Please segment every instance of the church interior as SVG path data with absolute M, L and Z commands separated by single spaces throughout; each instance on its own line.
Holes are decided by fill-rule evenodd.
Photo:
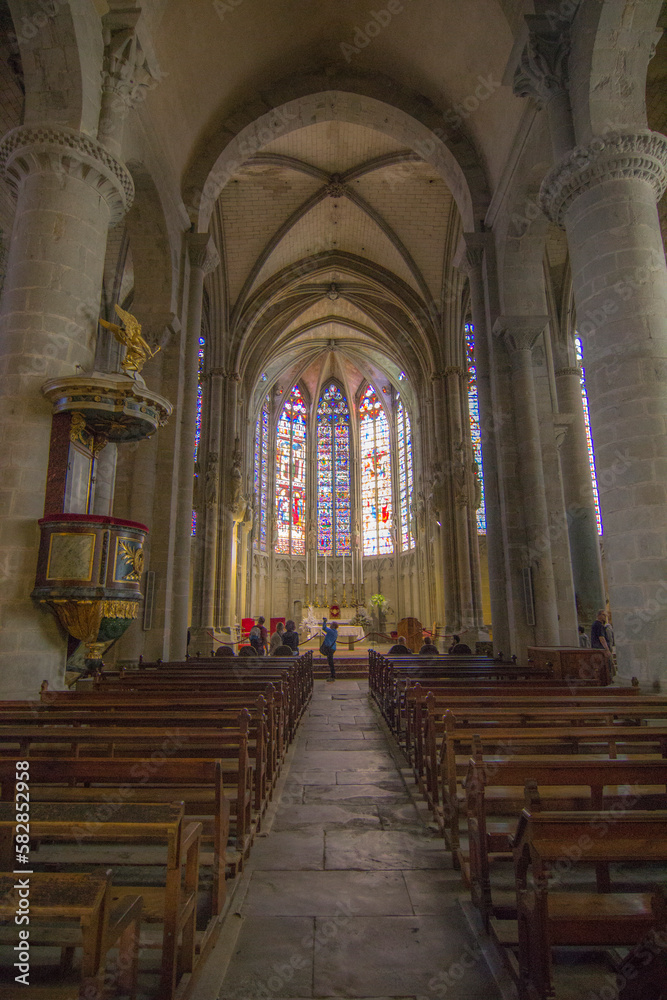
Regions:
M 657 0 L 280 0 L 0 0 L 0 1000 L 191 1000 L 448 998 L 667 1000 L 667 263 L 667 3 Z

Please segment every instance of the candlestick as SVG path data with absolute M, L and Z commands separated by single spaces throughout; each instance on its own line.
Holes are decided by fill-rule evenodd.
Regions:
M 327 573 L 327 555 L 325 551 L 324 558 L 324 575 L 325 597 L 325 603 L 326 601 L 326 595 Z
M 342 556 L 342 577 L 343 587 L 345 584 L 345 554 L 343 551 Z
M 315 551 L 315 569 L 314 578 L 315 590 L 317 586 L 318 576 L 317 569 L 318 557 L 317 548 Z

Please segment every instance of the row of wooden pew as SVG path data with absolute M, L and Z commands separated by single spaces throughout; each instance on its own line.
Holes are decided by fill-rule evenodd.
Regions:
M 312 694 L 312 652 L 276 664 L 263 658 L 245 658 L 241 669 L 231 659 L 146 665 L 142 669 L 108 672 L 80 683 L 75 691 L 53 691 L 44 683 L 38 701 L 0 702 L 0 870 L 7 876 L 17 868 L 17 809 L 25 788 L 29 788 L 30 894 L 44 918 L 31 933 L 31 944 L 59 944 L 62 975 L 70 975 L 75 948 L 82 947 L 80 997 L 110 996 L 103 983 L 105 955 L 110 948 L 118 949 L 115 988 L 135 996 L 138 961 L 143 954 L 142 966 L 156 965 L 150 955 L 159 955 L 155 996 L 163 1000 L 184 1000 L 216 936 L 226 902 L 228 881 L 239 873 L 259 831 L 286 753 Z M 84 928 L 70 926 L 75 899 L 92 909 Z M 2 927 L 0 945 L 17 945 L 15 925 Z M 16 890 L 9 888 L 0 905 L 11 908 Z
M 498 946 L 523 1000 L 553 1000 L 557 995 L 553 950 L 558 946 L 603 947 L 622 1000 L 664 1000 L 667 994 L 667 910 L 663 890 L 646 871 L 645 862 L 658 863 L 659 884 L 667 871 L 667 700 L 661 694 L 643 692 L 637 687 L 599 687 L 545 678 L 493 679 L 470 670 L 462 681 L 449 664 L 419 663 L 408 657 L 377 658 L 371 691 L 413 769 L 415 780 L 433 812 L 483 925 Z M 630 948 L 621 962 L 617 948 Z M 618 864 L 624 865 L 620 886 Z

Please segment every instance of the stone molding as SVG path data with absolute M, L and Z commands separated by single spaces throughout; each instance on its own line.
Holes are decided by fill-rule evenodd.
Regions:
M 460 366 L 447 366 L 442 373 L 445 378 L 447 378 L 450 376 L 466 377 L 466 371 Z
M 555 377 L 567 376 L 574 375 L 578 377 L 576 378 L 581 378 L 583 373 L 581 368 L 576 366 L 570 366 L 555 370 Z
M 566 22 L 554 23 L 549 18 L 537 15 L 527 15 L 525 19 L 529 28 L 529 39 L 524 49 L 513 79 L 513 93 L 520 97 L 531 97 L 543 106 L 549 103 L 552 98 L 567 91 L 569 83 L 568 65 L 570 50 L 570 35 L 569 26 Z
M 75 130 L 62 126 L 43 125 L 39 126 L 20 126 L 9 131 L 0 142 L 0 171 L 17 197 L 24 177 L 32 173 L 63 173 L 75 176 L 94 187 L 109 205 L 111 226 L 119 222 L 132 204 L 134 197 L 134 186 L 130 171 L 96 140 Z
M 605 181 L 613 179 L 641 179 L 652 187 L 656 200 L 660 199 L 667 186 L 667 136 L 647 129 L 634 132 L 612 132 L 596 137 L 586 146 L 577 147 L 550 171 L 543 180 L 540 191 L 540 205 L 547 216 L 563 229 L 566 212 L 579 195 Z
M 192 233 L 188 235 L 188 254 L 191 267 L 201 269 L 205 276 L 215 269 L 220 263 L 220 258 L 214 241 L 211 235 L 207 233 Z

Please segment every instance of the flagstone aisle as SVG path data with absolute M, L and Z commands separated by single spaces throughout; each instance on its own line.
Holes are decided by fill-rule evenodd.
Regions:
M 370 706 L 366 681 L 316 681 L 313 701 L 300 726 L 291 764 L 269 832 L 256 840 L 250 860 L 248 890 L 239 908 L 243 923 L 220 993 L 220 1000 L 255 1000 L 259 998 L 330 998 L 449 997 L 455 1000 L 496 1000 L 500 995 L 455 899 L 462 887 L 436 830 L 425 825 L 411 799 L 374 708 Z

